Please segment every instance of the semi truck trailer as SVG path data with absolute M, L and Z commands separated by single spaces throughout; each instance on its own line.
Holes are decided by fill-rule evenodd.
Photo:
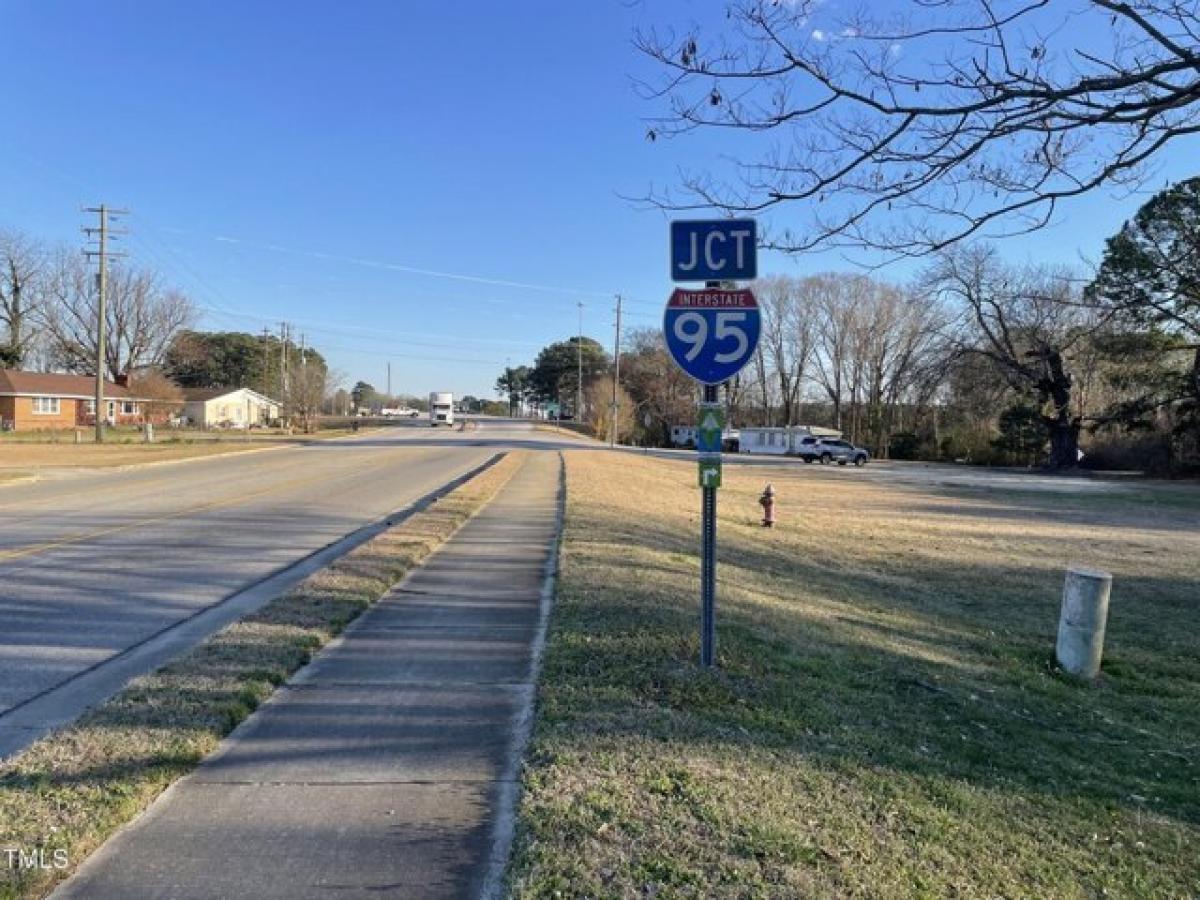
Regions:
M 453 397 L 452 393 L 444 392 L 432 392 L 429 398 L 429 406 L 430 426 L 435 427 L 442 425 L 453 426 L 454 420 Z

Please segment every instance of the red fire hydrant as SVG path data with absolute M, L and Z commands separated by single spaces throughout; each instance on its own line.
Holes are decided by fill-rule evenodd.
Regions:
M 775 491 L 772 484 L 768 483 L 759 499 L 759 503 L 764 509 L 762 525 L 769 528 L 774 526 L 775 520 Z

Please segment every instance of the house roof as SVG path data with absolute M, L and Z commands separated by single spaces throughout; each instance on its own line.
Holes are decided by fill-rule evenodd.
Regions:
M 747 432 L 782 433 L 791 431 L 800 432 L 819 437 L 841 437 L 842 432 L 836 429 L 814 426 L 799 425 L 795 426 L 745 426 L 741 430 Z
M 244 391 L 263 402 L 274 405 L 280 405 L 279 402 L 248 388 L 183 388 L 184 401 L 193 402 L 207 401 Z
M 95 390 L 95 378 L 90 376 L 55 373 L 40 373 L 0 368 L 0 396 L 47 396 L 78 399 L 93 399 Z M 106 380 L 104 389 L 106 398 L 117 399 L 134 399 L 126 387 Z

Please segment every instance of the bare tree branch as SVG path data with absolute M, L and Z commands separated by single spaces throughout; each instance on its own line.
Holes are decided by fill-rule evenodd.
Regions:
M 1200 9 L 1195 4 L 1104 0 L 907 0 L 907 14 L 863 13 L 817 28 L 831 13 L 818 2 L 736 1 L 728 9 L 728 27 L 719 34 L 690 33 L 681 39 L 652 32 L 637 35 L 636 45 L 662 67 L 661 82 L 643 86 L 643 95 L 668 107 L 649 123 L 652 139 L 715 129 L 745 132 L 753 160 L 739 162 L 723 177 L 704 172 L 684 175 L 681 191 L 643 197 L 647 203 L 670 210 L 703 209 L 742 214 L 795 206 L 807 213 L 804 227 L 774 231 L 766 245 L 792 253 L 823 246 L 869 247 L 900 255 L 924 254 L 976 235 L 999 236 L 1036 230 L 1051 221 L 1061 202 L 1098 189 L 1139 186 L 1162 148 L 1200 132 Z

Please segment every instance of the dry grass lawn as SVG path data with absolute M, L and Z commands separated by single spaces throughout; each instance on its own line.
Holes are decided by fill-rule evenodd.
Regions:
M 568 505 L 560 584 L 541 679 L 534 736 L 527 756 L 517 845 L 510 871 L 511 893 L 519 897 L 1200 897 L 1200 493 L 1188 488 L 1137 486 L 1112 494 L 1013 493 L 896 486 L 851 469 L 804 467 L 771 470 L 727 466 L 720 495 L 719 672 L 697 668 L 698 510 L 695 464 L 573 450 L 568 453 Z M 1094 686 L 1074 682 L 1055 669 L 1053 647 L 1064 568 L 1075 562 L 1109 569 L 1115 580 L 1103 676 Z M 759 527 L 758 493 L 769 479 L 778 491 L 782 523 L 771 531 Z
M 511 454 L 432 505 L 315 574 L 291 592 L 225 629 L 164 668 L 131 682 L 126 689 L 73 724 L 41 740 L 14 758 L 0 763 L 0 848 L 41 849 L 49 860 L 56 850 L 65 850 L 71 867 L 61 870 L 7 868 L 0 855 L 0 900 L 43 897 L 116 829 L 146 808 L 167 786 L 188 772 L 285 679 L 447 538 L 501 489 L 522 463 L 521 453 Z
M 48 468 L 83 467 L 113 467 L 211 456 L 247 451 L 247 443 L 223 442 L 189 443 L 116 444 L 18 443 L 2 442 L 0 446 L 0 473 L 9 470 L 33 471 Z
M 284 446 L 348 436 L 354 433 L 347 429 L 330 429 L 307 435 L 289 436 L 277 433 L 254 433 L 250 435 L 231 433 L 207 433 L 180 438 L 167 433 L 151 444 L 144 443 L 139 436 L 121 435 L 104 444 L 87 443 L 75 444 L 70 434 L 57 441 L 43 435 L 31 436 L 27 434 L 7 435 L 0 439 L 0 478 L 6 471 L 19 469 L 29 471 L 52 468 L 124 466 L 236 453 L 271 446 Z

